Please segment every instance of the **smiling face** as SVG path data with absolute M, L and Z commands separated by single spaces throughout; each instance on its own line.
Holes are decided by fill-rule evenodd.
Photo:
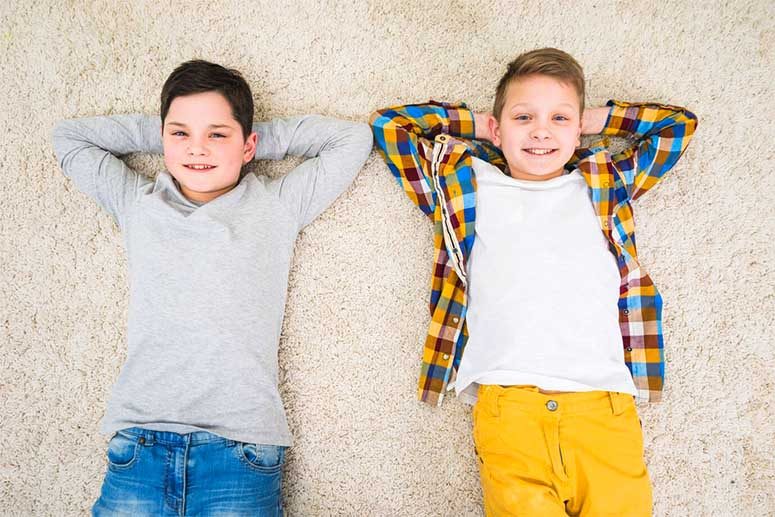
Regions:
M 231 190 L 238 183 L 242 166 L 252 160 L 256 150 L 257 136 L 254 132 L 245 139 L 240 125 L 234 117 L 229 102 L 218 92 L 212 91 L 176 97 L 172 100 L 162 128 L 165 166 L 170 173 L 177 181 L 184 196 L 193 201 L 204 203 L 210 201 Z
M 490 130 L 493 143 L 502 149 L 508 165 L 510 175 L 515 178 L 538 181 L 550 179 L 562 175 L 564 167 L 580 144 L 581 124 L 579 93 L 570 85 L 545 75 L 532 75 L 514 80 L 509 84 L 502 112 L 490 119 Z

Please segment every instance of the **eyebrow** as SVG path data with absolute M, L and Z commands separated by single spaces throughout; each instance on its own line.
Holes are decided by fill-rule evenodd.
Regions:
M 523 106 L 528 107 L 532 107 L 532 105 L 528 103 L 518 103 L 513 105 L 512 105 L 510 109 L 512 109 Z M 572 109 L 575 107 L 574 106 L 568 103 L 563 103 L 556 106 L 559 107 L 567 107 Z
M 232 126 L 224 124 L 212 124 L 208 126 L 208 129 L 219 129 L 223 128 L 230 129 L 234 129 Z M 187 125 L 180 122 L 170 121 L 165 124 L 168 125 L 173 125 L 185 128 L 187 127 Z

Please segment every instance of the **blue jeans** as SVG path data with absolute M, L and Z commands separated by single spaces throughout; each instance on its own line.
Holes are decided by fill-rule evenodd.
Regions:
M 108 446 L 108 468 L 99 498 L 91 509 L 94 516 L 214 516 L 218 515 L 282 517 L 281 484 L 285 450 L 282 446 L 249 444 L 226 439 L 206 432 L 183 434 L 128 428 L 115 433 Z

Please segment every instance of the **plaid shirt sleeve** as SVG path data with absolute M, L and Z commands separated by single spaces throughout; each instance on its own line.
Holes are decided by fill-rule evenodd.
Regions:
M 630 199 L 634 200 L 657 184 L 666 172 L 672 168 L 686 149 L 697 126 L 697 117 L 685 108 L 651 103 L 629 103 L 611 100 L 606 104 L 612 107 L 602 134 L 637 139 L 637 144 L 612 157 L 614 163 L 622 175 L 622 179 L 625 183 Z
M 467 139 L 474 139 L 474 115 L 464 104 L 456 105 L 431 101 L 427 104 L 405 105 L 392 107 L 379 110 L 372 114 L 370 121 L 375 138 L 377 149 L 387 163 L 389 169 L 411 200 L 428 216 L 432 218 L 436 205 L 436 199 L 429 167 L 434 137 L 439 134 L 446 134 Z

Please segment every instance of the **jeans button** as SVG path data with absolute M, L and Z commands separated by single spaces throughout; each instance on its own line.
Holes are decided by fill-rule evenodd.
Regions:
M 546 404 L 547 409 L 550 411 L 556 411 L 558 407 L 558 403 L 554 400 L 549 400 Z

